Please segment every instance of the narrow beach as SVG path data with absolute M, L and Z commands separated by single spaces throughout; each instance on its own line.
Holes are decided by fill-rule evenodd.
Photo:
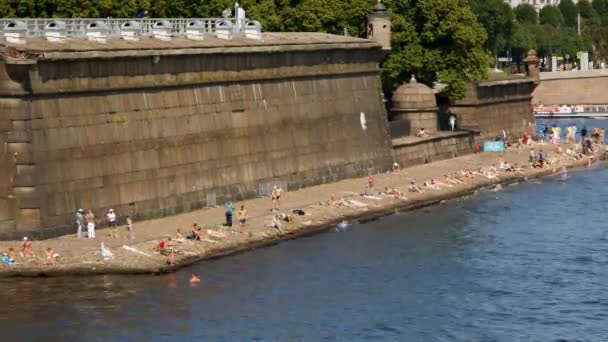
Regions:
M 283 222 L 281 231 L 269 226 L 274 213 L 270 211 L 272 204 L 270 198 L 258 198 L 235 203 L 234 227 L 220 227 L 224 220 L 224 206 L 134 223 L 135 240 L 129 240 L 125 225 L 119 227 L 119 238 L 110 238 L 110 230 L 105 227 L 97 230 L 97 239 L 76 239 L 75 234 L 42 241 L 31 241 L 36 257 L 28 259 L 17 258 L 18 265 L 1 265 L 0 276 L 47 276 L 113 274 L 158 274 L 171 272 L 201 260 L 224 256 L 290 239 L 323 231 L 345 220 L 363 220 L 391 214 L 395 212 L 415 209 L 472 193 L 476 190 L 490 185 L 524 180 L 552 174 L 561 168 L 586 167 L 588 163 L 587 158 L 577 160 L 563 154 L 558 154 L 555 146 L 534 146 L 545 151 L 551 164 L 544 168 L 527 168 L 529 148 L 511 149 L 504 153 L 479 153 L 407 168 L 395 173 L 375 174 L 374 194 L 392 186 L 404 194 L 406 199 L 378 195 L 373 198 L 361 196 L 367 185 L 367 178 L 350 179 L 285 193 L 281 202 L 282 212 L 290 213 L 295 209 L 304 210 L 305 216 L 294 215 L 294 223 Z M 425 190 L 421 193 L 408 192 L 408 185 L 413 178 L 420 187 L 423 182 L 432 178 L 443 181 L 444 175 L 462 170 L 478 170 L 483 167 L 498 166 L 499 158 L 510 164 L 517 164 L 523 167 L 522 172 L 500 171 L 495 179 L 479 176 L 467 179 L 461 184 Z M 205 241 L 186 241 L 174 244 L 179 252 L 171 266 L 167 262 L 169 258 L 153 251 L 159 242 L 175 236 L 177 227 L 186 235 L 194 222 L 203 227 L 207 234 Z M 236 213 L 241 204 L 245 205 L 250 215 L 244 230 L 239 228 Z M 328 200 L 332 194 L 336 199 L 355 200 L 356 206 L 329 206 L 319 204 Z M 58 262 L 51 266 L 45 265 L 44 254 L 49 247 L 60 255 Z M 98 253 L 101 241 L 113 252 L 113 260 L 104 260 Z M 0 248 L 4 253 L 10 246 L 19 252 L 22 241 L 1 241 Z

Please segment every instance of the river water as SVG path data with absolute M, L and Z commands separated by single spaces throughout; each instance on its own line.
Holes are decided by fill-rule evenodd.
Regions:
M 608 170 L 601 167 L 570 173 L 568 179 L 549 178 L 505 187 L 499 191 L 485 190 L 470 198 L 454 200 L 442 205 L 387 217 L 225 258 L 202 262 L 174 274 L 162 276 L 109 276 L 84 278 L 34 279 L 4 279 L 0 284 L 0 329 L 3 340 L 84 340 L 321 341 L 375 340 L 390 341 L 551 341 L 557 340 L 608 341 L 608 185 Z M 203 280 L 199 286 L 192 286 L 187 282 L 191 272 L 197 272 Z

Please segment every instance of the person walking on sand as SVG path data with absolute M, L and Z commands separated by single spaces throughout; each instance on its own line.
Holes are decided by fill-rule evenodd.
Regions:
M 108 224 L 111 228 L 111 237 L 116 238 L 118 238 L 117 227 L 117 218 L 115 213 L 113 209 L 109 209 L 107 213 L 106 214 L 106 219 L 108 223 Z
M 75 216 L 75 222 L 77 229 L 77 237 L 79 240 L 82 236 L 82 231 L 84 224 L 84 215 L 85 213 L 83 209 L 81 208 L 79 208 L 76 213 Z
M 247 218 L 247 210 L 246 210 L 244 205 L 241 205 L 240 208 L 239 212 L 238 210 L 239 224 L 241 229 L 242 229 L 246 226 L 245 225 Z
M 232 219 L 233 215 L 234 207 L 231 201 L 227 201 L 229 202 L 226 202 L 224 207 L 225 209 L 225 217 L 226 219 L 225 226 L 230 227 L 232 227 Z
M 95 216 L 92 210 L 90 208 L 86 213 L 85 217 L 85 221 L 87 225 L 88 238 L 90 239 L 94 239 L 95 237 Z

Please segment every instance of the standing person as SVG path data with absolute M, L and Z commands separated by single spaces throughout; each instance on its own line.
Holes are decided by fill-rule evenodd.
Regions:
M 585 144 L 586 137 L 588 132 L 586 127 L 585 125 L 581 131 L 581 139 L 583 144 Z
M 456 116 L 454 114 L 450 114 L 449 119 L 449 124 L 451 131 L 454 131 L 456 122 Z
M 127 228 L 129 233 L 129 238 L 130 240 L 134 240 L 135 238 L 133 228 L 133 221 L 131 217 L 129 216 L 127 216 L 126 219 Z
M 278 186 L 275 184 L 273 187 L 272 192 L 271 190 L 272 207 L 271 211 L 276 211 L 278 206 L 277 204 L 277 200 Z
M 239 220 L 239 224 L 242 229 L 246 226 L 245 225 L 247 218 L 247 210 L 246 210 L 244 205 L 241 205 L 240 209 L 238 212 Z
M 279 185 L 274 185 L 271 196 L 272 197 L 273 205 L 272 211 L 276 211 L 279 210 L 280 206 L 280 199 L 282 195 L 283 190 L 282 189 Z
M 117 218 L 115 213 L 113 209 L 109 209 L 106 215 L 106 219 L 108 223 L 108 224 L 111 228 L 111 237 L 116 238 L 118 237 L 117 230 Z
M 368 176 L 368 189 L 369 193 L 368 194 L 373 194 L 374 184 L 374 176 L 370 173 Z M 367 191 L 365 192 L 367 193 Z
M 88 237 L 90 239 L 94 239 L 95 237 L 95 216 L 92 210 L 90 208 L 86 213 L 85 217 L 85 221 L 87 225 Z
M 225 225 L 229 227 L 232 227 L 232 219 L 234 207 L 231 201 L 229 201 L 225 203 L 225 215 L 226 221 Z
M 75 221 L 77 228 L 77 237 L 79 240 L 82 236 L 82 229 L 84 225 L 84 210 L 81 208 L 79 208 L 76 213 L 75 216 Z

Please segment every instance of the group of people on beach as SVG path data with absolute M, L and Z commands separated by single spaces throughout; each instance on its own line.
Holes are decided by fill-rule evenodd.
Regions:
M 22 243 L 20 248 L 18 252 L 13 247 L 9 247 L 7 251 L 2 253 L 0 257 L 0 262 L 5 265 L 18 265 L 30 260 L 36 260 L 37 258 L 32 246 L 32 242 L 27 237 L 23 237 Z M 54 265 L 61 256 L 53 250 L 55 249 L 48 247 L 44 254 L 44 264 L 50 266 Z
M 86 225 L 87 233 L 87 237 L 90 239 L 95 239 L 96 235 L 96 217 L 92 209 L 88 209 L 86 212 L 80 207 L 76 212 L 75 217 L 76 231 L 76 238 L 81 239 L 83 236 L 83 229 Z M 110 236 L 114 238 L 118 238 L 118 217 L 114 210 L 110 208 L 106 211 L 105 216 L 106 223 L 111 229 Z M 133 228 L 133 221 L 130 216 L 126 216 L 125 221 L 127 228 L 129 239 L 133 240 L 135 238 Z

